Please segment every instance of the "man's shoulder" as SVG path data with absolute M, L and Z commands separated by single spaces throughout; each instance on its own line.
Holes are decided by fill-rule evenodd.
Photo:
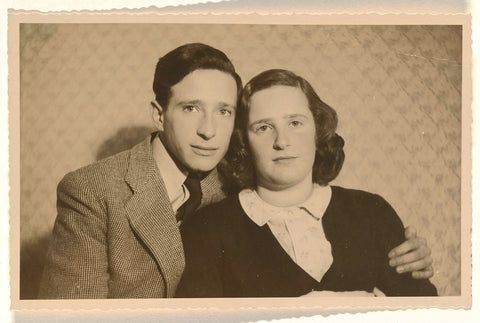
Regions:
M 130 155 L 130 150 L 127 150 L 103 159 L 82 167 L 76 170 L 67 173 L 62 181 L 79 180 L 83 179 L 83 180 L 103 178 L 115 178 L 117 175 L 125 173 L 128 164 L 128 160 Z
M 148 150 L 143 146 L 147 145 L 143 142 L 127 150 L 123 151 L 92 163 L 70 172 L 65 175 L 59 184 L 59 188 L 66 187 L 80 187 L 84 186 L 97 190 L 115 183 L 125 183 L 125 177 L 130 167 L 131 159 L 137 155 L 148 154 Z

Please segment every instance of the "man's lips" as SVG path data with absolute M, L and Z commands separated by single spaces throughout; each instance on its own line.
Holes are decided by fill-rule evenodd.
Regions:
M 191 147 L 194 153 L 198 154 L 196 155 L 207 156 L 211 156 L 215 154 L 217 152 L 218 148 L 216 147 L 205 146 L 197 145 L 191 145 Z

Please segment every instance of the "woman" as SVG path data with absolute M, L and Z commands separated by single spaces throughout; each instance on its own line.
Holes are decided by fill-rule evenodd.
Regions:
M 327 185 L 338 175 L 344 160 L 343 139 L 335 133 L 337 122 L 336 112 L 321 100 L 307 81 L 291 72 L 283 70 L 269 70 L 258 75 L 245 86 L 237 112 L 237 119 L 230 149 L 223 166 L 226 174 L 231 174 L 236 188 L 243 190 L 219 203 L 204 208 L 182 228 L 186 260 L 186 268 L 177 292 L 177 297 L 244 297 L 299 296 L 315 291 L 362 291 L 368 293 L 379 290 L 386 295 L 436 295 L 436 288 L 427 280 L 415 280 L 408 274 L 398 274 L 388 264 L 388 251 L 404 240 L 404 230 L 401 221 L 389 204 L 378 195 Z

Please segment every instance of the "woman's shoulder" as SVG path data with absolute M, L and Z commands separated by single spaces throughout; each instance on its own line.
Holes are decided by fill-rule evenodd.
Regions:
M 238 194 L 234 194 L 234 195 L 227 196 L 227 197 L 217 202 L 210 204 L 207 205 L 199 209 L 198 213 L 215 213 L 222 212 L 225 210 L 227 210 L 240 207 L 239 198 L 238 199 Z
M 234 216 L 240 213 L 242 209 L 239 201 L 238 194 L 236 194 L 227 197 L 220 201 L 205 206 L 199 209 L 196 214 L 194 218 L 200 218 L 204 221 L 212 222 L 219 221 L 224 222 L 232 216 Z
M 244 212 L 239 201 L 238 194 L 229 196 L 218 202 L 205 206 L 200 209 L 191 217 L 185 222 L 183 228 L 184 236 L 188 236 L 188 234 L 192 234 L 205 237 L 209 239 L 223 239 L 234 232 L 239 233 L 247 226 L 248 218 Z
M 376 207 L 381 206 L 387 203 L 384 198 L 377 194 L 357 189 L 346 188 L 338 186 L 332 186 L 332 199 L 337 202 L 343 205 L 349 205 L 357 207 L 360 205 L 364 207 Z
M 337 186 L 332 186 L 332 199 L 331 204 L 333 205 L 332 209 L 337 213 L 341 213 L 350 216 L 376 221 L 384 222 L 386 221 L 391 222 L 396 225 L 401 225 L 401 221 L 392 207 L 383 197 L 378 194 L 356 189 L 345 188 Z
M 326 216 L 326 222 L 329 227 L 338 227 L 349 228 L 356 232 L 362 232 L 368 235 L 374 235 L 382 241 L 393 241 L 398 244 L 404 239 L 404 227 L 400 218 L 393 208 L 384 198 L 379 195 L 361 190 L 344 188 L 336 186 L 332 188 L 332 198 L 330 211 Z

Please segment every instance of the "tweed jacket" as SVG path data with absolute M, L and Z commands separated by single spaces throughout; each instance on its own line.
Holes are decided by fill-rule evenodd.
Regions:
M 170 203 L 162 177 L 153 157 L 151 141 L 153 134 L 131 149 L 77 170 L 66 175 L 59 184 L 57 190 L 57 216 L 40 287 L 39 298 L 150 298 L 173 297 L 185 266 L 182 241 L 173 210 Z M 224 198 L 217 171 L 213 170 L 201 183 L 203 196 L 201 206 L 215 202 Z

